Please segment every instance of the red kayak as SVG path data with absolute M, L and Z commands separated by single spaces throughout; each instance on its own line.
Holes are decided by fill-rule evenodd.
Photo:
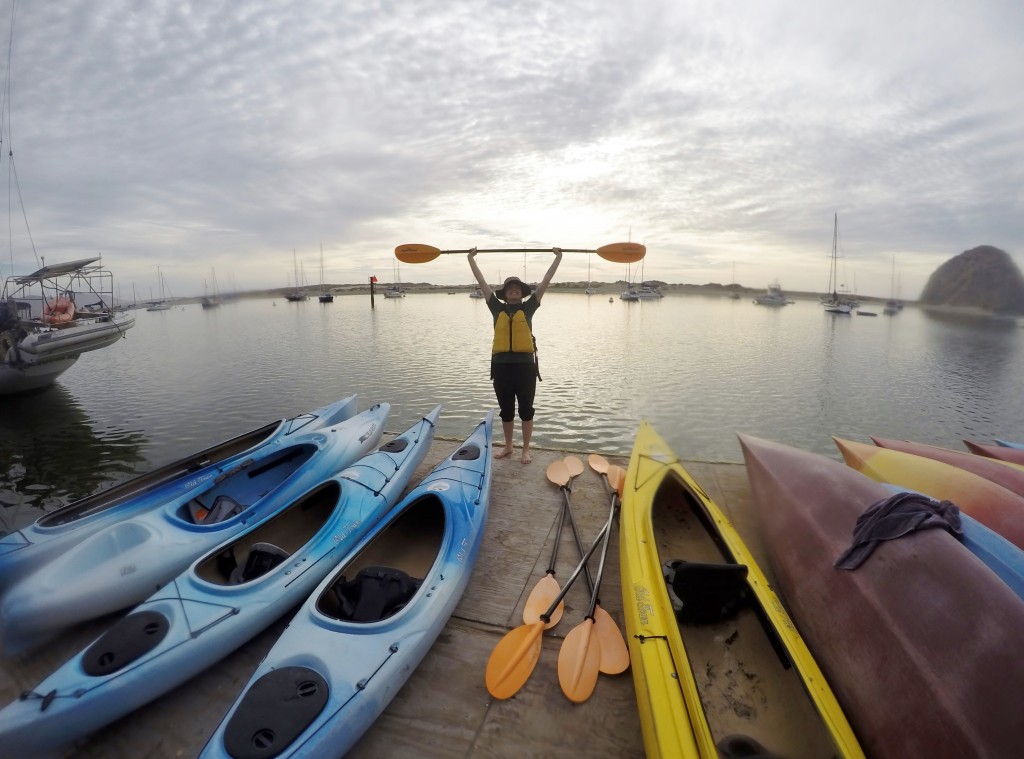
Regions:
M 995 445 L 991 445 L 976 443 L 965 438 L 963 442 L 972 453 L 986 457 L 1020 465 L 1024 465 L 1024 450 Z
M 888 488 L 829 458 L 758 438 L 740 435 L 755 511 L 783 599 L 840 702 L 868 756 L 880 757 L 1020 757 L 1024 739 L 1020 710 L 1024 700 L 1024 657 L 1020 656 L 1020 643 L 1024 638 L 1024 602 L 949 533 L 939 529 L 917 531 L 898 539 L 883 541 L 860 567 L 852 571 L 834 569 L 834 562 L 851 544 L 857 518 L 872 504 L 893 494 Z

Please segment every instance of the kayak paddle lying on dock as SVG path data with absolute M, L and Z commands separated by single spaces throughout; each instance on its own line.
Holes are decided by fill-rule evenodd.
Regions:
M 12 586 L 0 601 L 0 624 L 5 649 L 11 654 L 42 642 L 46 636 L 72 624 L 136 605 L 186 569 L 197 556 L 281 509 L 317 483 L 372 451 L 380 441 L 390 405 L 381 403 L 336 425 L 261 446 L 242 462 L 223 467 L 216 477 L 159 508 L 105 527 Z
M 283 440 L 346 420 L 356 413 L 356 396 L 352 395 L 310 412 L 268 424 L 81 499 L 41 516 L 31 524 L 0 537 L 0 592 L 90 535 L 106 526 L 165 504 L 208 482 L 224 467 L 243 460 L 260 447 L 277 440 Z
M 314 589 L 399 500 L 411 477 L 430 449 L 440 406 L 402 434 L 333 476 L 326 472 L 319 482 L 266 519 L 207 553 L 35 688 L 0 712 L 0 745 L 25 756 L 51 751 L 89 734 L 187 680 L 237 648 L 309 596 Z
M 388 705 L 436 640 L 454 610 L 468 582 L 479 551 L 490 500 L 492 412 L 484 420 L 453 454 L 440 462 L 314 591 L 262 662 L 201 753 L 202 759 L 225 757 L 338 757 L 347 752 Z

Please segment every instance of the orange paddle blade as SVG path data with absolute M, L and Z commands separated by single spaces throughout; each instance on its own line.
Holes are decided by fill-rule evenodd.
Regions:
M 577 456 L 568 456 L 563 459 L 565 465 L 568 470 L 571 477 L 576 477 L 583 473 L 584 469 L 583 463 Z
M 633 263 L 642 260 L 646 253 L 646 247 L 638 243 L 627 242 L 625 243 L 615 243 L 599 247 L 595 252 L 603 259 L 617 263 Z
M 625 476 L 625 471 L 620 467 L 616 465 L 611 465 L 607 472 L 608 481 L 612 489 L 618 492 L 621 498 Z
M 530 625 L 541 621 L 541 615 L 548 610 L 561 589 L 552 574 L 548 573 L 537 584 L 533 589 L 524 606 L 523 613 L 523 623 Z M 564 602 L 559 601 L 548 622 L 544 624 L 544 629 L 549 629 L 557 624 L 562 617 L 564 610 Z
M 436 259 L 441 253 L 441 249 L 425 244 L 404 244 L 395 248 L 395 255 L 398 260 L 405 263 L 414 264 L 425 263 Z
M 593 453 L 588 456 L 588 462 L 590 466 L 595 472 L 607 474 L 609 467 L 609 463 L 605 457 L 599 454 Z
M 568 484 L 572 476 L 568 468 L 563 460 L 558 460 L 553 462 L 547 467 L 546 474 L 547 478 L 553 483 L 563 487 Z
M 595 632 L 599 641 L 601 654 L 599 668 L 601 673 L 613 675 L 622 673 L 629 667 L 630 659 L 627 645 L 621 632 L 611 615 L 598 604 L 594 610 Z
M 595 633 L 595 622 L 587 618 L 567 635 L 559 652 L 558 665 L 559 683 L 566 696 L 574 703 L 582 703 L 590 697 L 596 685 L 601 659 L 600 641 Z
M 526 682 L 536 665 L 541 651 L 541 639 L 544 627 L 541 623 L 516 627 L 504 636 L 495 647 L 488 662 L 485 675 L 486 687 L 491 695 L 499 699 L 507 699 L 514 695 Z

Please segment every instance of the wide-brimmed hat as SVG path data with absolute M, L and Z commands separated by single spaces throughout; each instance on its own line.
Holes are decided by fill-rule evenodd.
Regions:
M 521 289 L 523 298 L 527 297 L 531 292 L 531 287 L 515 276 L 506 278 L 501 288 L 495 291 L 495 295 L 502 300 L 506 300 L 505 291 L 507 286 L 514 283 L 519 285 Z

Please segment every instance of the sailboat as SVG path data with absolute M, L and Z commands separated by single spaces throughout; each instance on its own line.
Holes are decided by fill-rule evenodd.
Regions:
M 900 312 L 901 305 L 896 298 L 896 281 L 895 256 L 893 253 L 892 260 L 891 289 L 890 294 L 890 298 L 886 303 L 882 313 L 892 316 Z
M 295 282 L 295 287 L 293 291 L 285 294 L 286 301 L 293 302 L 304 301 L 308 299 L 308 295 L 300 288 L 299 274 L 296 254 L 293 248 L 293 263 Z
M 591 278 L 591 255 L 588 251 L 588 285 L 585 291 L 587 295 L 591 295 L 597 293 L 593 285 Z
M 852 310 L 851 304 L 845 299 L 840 297 L 838 291 L 838 216 L 836 212 L 834 216 L 834 231 L 832 245 L 828 288 L 829 292 L 820 299 L 826 312 L 849 315 Z
M 212 295 L 205 292 L 205 280 L 204 283 L 204 296 L 201 302 L 202 308 L 207 309 L 216 308 L 220 306 L 221 302 L 217 294 L 217 288 L 215 272 L 213 268 L 211 268 L 211 277 L 213 285 Z
M 322 242 L 320 245 L 320 285 L 321 291 L 318 297 L 319 302 L 324 303 L 331 303 L 334 299 L 334 295 L 327 290 L 324 285 L 323 262 L 323 253 Z
M 384 298 L 405 298 L 405 291 L 401 288 L 400 275 L 397 259 L 393 259 L 393 275 L 396 281 L 384 291 Z
M 741 298 L 737 288 L 736 282 L 735 271 L 735 262 L 734 260 L 732 269 L 733 269 L 732 283 L 730 287 L 731 292 L 729 296 L 731 300 L 732 299 L 737 300 Z
M 166 287 L 165 280 L 159 266 L 157 266 L 158 279 L 159 299 L 149 301 L 147 307 L 147 311 L 159 311 L 168 310 L 172 307 L 166 301 L 165 291 Z

